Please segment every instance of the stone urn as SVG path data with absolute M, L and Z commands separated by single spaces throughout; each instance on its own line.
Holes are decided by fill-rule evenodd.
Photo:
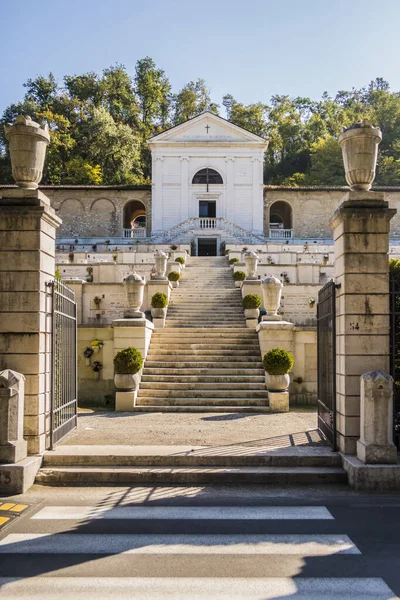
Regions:
M 288 389 L 290 382 L 290 377 L 288 373 L 281 375 L 273 375 L 266 373 L 265 376 L 266 387 L 268 391 L 275 392 L 280 392 L 285 391 Z
M 257 280 L 258 278 L 256 274 L 258 262 L 258 255 L 254 252 L 249 252 L 245 254 L 244 260 L 246 265 L 247 273 L 246 279 L 249 280 Z
M 16 119 L 15 123 L 5 127 L 5 136 L 9 143 L 9 148 L 11 160 L 13 178 L 19 187 L 29 189 L 37 189 L 42 177 L 47 145 L 50 141 L 50 137 L 47 124 L 41 126 L 29 117 L 20 115 Z
M 156 308 L 152 307 L 151 310 L 151 314 L 153 318 L 166 318 L 167 308 Z
M 155 280 L 167 280 L 167 276 L 165 275 L 166 271 L 167 264 L 168 258 L 167 254 L 162 251 L 158 250 L 154 253 L 155 262 L 156 274 L 154 277 Z
M 346 180 L 352 190 L 357 191 L 367 191 L 370 189 L 375 177 L 377 158 L 378 146 L 382 139 L 382 134 L 380 128 L 372 126 L 370 120 L 364 119 L 361 122 L 357 123 L 346 129 L 342 127 L 342 131 L 338 141 L 342 151 Z
M 140 311 L 140 307 L 142 306 L 143 302 L 145 282 L 145 279 L 135 272 L 124 278 L 124 284 L 126 288 L 129 310 L 125 311 L 124 316 L 126 318 L 144 318 L 144 313 Z
M 138 389 L 140 381 L 140 372 L 133 374 L 114 374 L 114 384 L 118 391 L 134 391 Z
M 268 316 L 272 316 L 276 317 L 280 305 L 283 286 L 283 284 L 279 278 L 270 275 L 262 282 L 261 287 L 262 287 L 263 303 Z

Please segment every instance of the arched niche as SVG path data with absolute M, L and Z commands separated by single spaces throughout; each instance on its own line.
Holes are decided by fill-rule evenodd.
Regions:
M 282 229 L 289 230 L 293 228 L 292 208 L 288 202 L 282 201 L 278 201 L 273 203 L 270 207 L 269 212 L 269 226 L 270 230 L 276 230 Z
M 113 202 L 106 198 L 98 198 L 92 204 L 90 210 L 88 231 L 89 235 L 107 237 L 113 237 L 119 234 L 116 217 L 116 209 Z
M 147 220 L 147 215 L 146 206 L 141 201 L 137 200 L 133 200 L 125 204 L 123 211 L 123 229 L 131 229 L 139 227 L 142 228 L 146 228 Z

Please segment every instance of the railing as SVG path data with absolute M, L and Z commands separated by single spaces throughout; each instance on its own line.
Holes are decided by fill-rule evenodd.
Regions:
M 214 229 L 217 227 L 216 218 L 199 218 L 199 225 L 200 229 Z
M 77 314 L 74 291 L 59 281 L 55 280 L 48 284 L 52 301 L 52 311 L 51 315 L 52 327 L 52 354 L 51 377 L 51 448 L 67 434 L 77 426 Z
M 293 230 L 291 229 L 272 229 L 271 227 L 270 232 L 270 236 L 268 236 L 272 239 L 290 239 L 292 238 Z
M 145 238 L 146 236 L 146 229 L 144 228 L 132 228 L 128 229 L 123 229 L 123 237 L 126 238 Z

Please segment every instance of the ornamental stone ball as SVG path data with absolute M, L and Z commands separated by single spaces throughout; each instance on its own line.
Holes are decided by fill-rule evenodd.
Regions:
M 9 142 L 9 146 L 13 178 L 19 187 L 27 189 L 37 189 L 42 177 L 47 145 L 50 141 L 50 137 L 47 123 L 42 126 L 32 120 L 30 116 L 26 116 L 19 115 L 14 124 L 10 124 L 5 127 L 5 137 Z
M 348 128 L 342 128 L 342 132 L 338 141 L 342 151 L 346 180 L 352 190 L 357 191 L 367 191 L 370 189 L 375 177 L 377 158 L 378 146 L 382 139 L 382 135 L 381 130 L 377 127 L 373 127 L 369 120 L 364 119 Z

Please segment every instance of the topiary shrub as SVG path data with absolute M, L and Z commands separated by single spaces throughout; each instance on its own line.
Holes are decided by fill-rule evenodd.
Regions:
M 261 303 L 261 299 L 259 295 L 255 294 L 247 294 L 243 299 L 243 308 L 247 310 L 248 309 L 257 309 L 260 307 Z
M 173 271 L 169 273 L 168 276 L 169 281 L 179 281 L 180 277 L 180 274 L 178 272 L 174 271 Z
M 246 273 L 242 271 L 237 271 L 233 273 L 233 278 L 235 282 L 237 281 L 241 281 L 245 280 L 246 276 Z
M 239 260 L 238 258 L 232 258 L 229 260 L 229 264 L 232 265 L 240 261 Z
M 161 292 L 156 292 L 152 297 L 151 302 L 151 306 L 154 308 L 166 308 L 168 304 L 168 300 L 167 295 Z
M 283 375 L 287 373 L 292 369 L 294 362 L 293 356 L 287 351 L 283 349 L 278 348 L 274 348 L 265 354 L 263 359 L 263 363 L 265 371 L 270 375 Z
M 185 261 L 183 257 L 177 257 L 175 260 L 175 262 L 177 262 L 183 265 L 185 264 Z
M 132 347 L 128 347 L 128 348 L 118 351 L 113 360 L 114 364 L 114 369 L 116 374 L 135 374 L 141 370 L 143 363 L 143 358 L 140 352 L 136 348 Z

